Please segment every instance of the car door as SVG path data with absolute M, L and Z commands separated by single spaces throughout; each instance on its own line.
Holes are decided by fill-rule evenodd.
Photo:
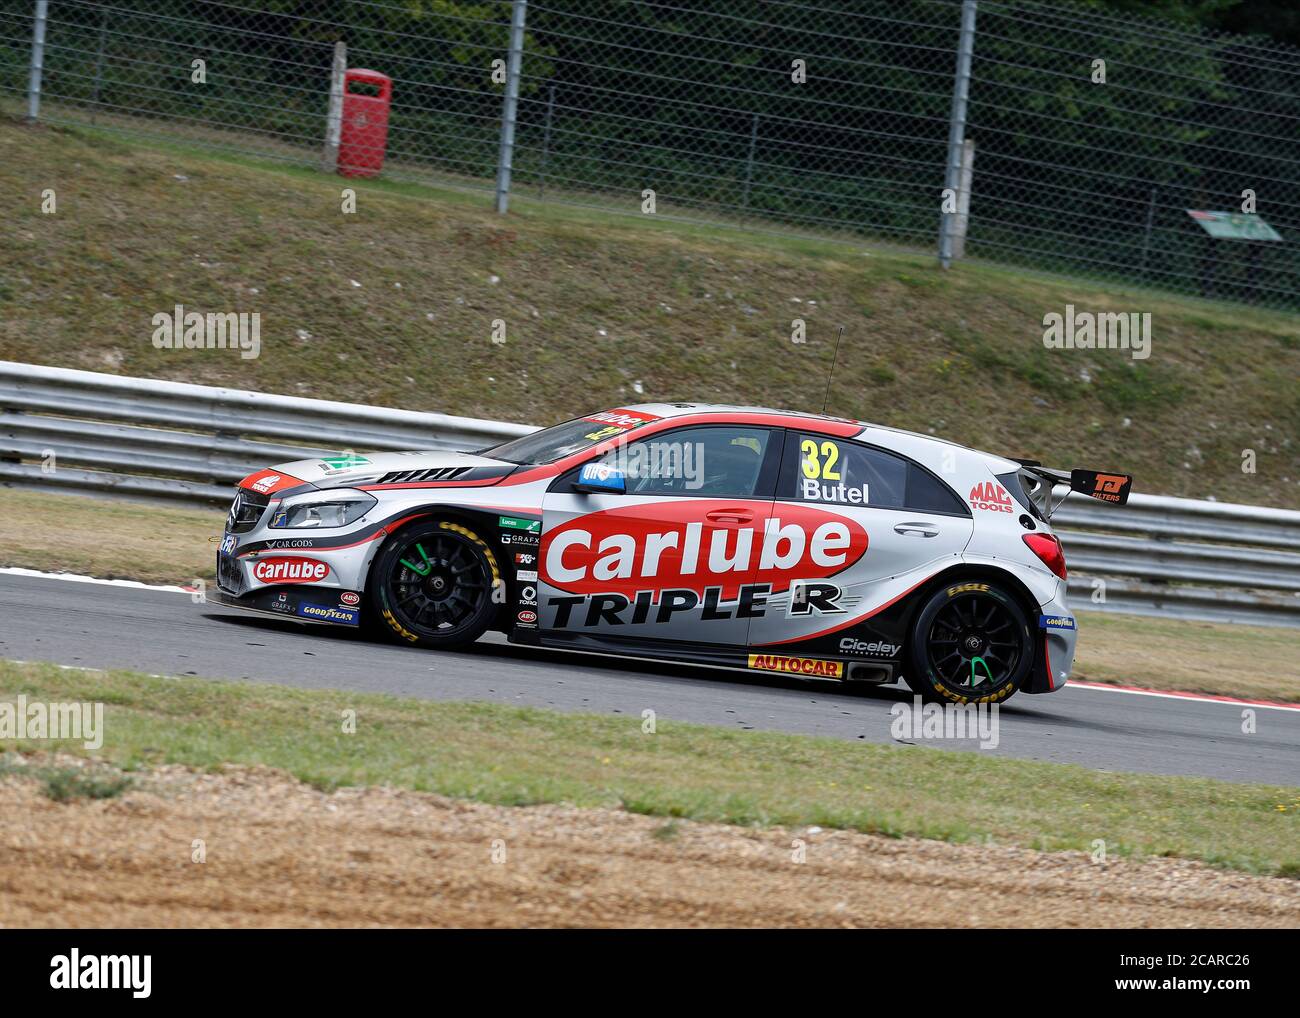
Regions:
M 599 457 L 595 468 L 604 476 L 621 472 L 627 490 L 619 495 L 576 490 L 580 467 L 558 478 L 544 497 L 538 592 L 539 626 L 543 642 L 655 640 L 726 646 L 744 646 L 753 610 L 755 573 L 762 536 L 771 511 L 784 434 L 779 428 L 718 424 L 679 427 L 625 443 Z
M 843 521 L 852 536 L 852 551 L 840 569 L 797 578 L 782 592 L 774 593 L 771 609 L 751 627 L 751 645 L 767 645 L 797 641 L 847 628 L 886 607 L 961 555 L 972 534 L 971 513 L 959 496 L 936 475 L 911 460 L 893 452 L 859 442 L 811 432 L 791 431 L 787 437 L 772 515 L 773 528 L 801 516 L 805 530 L 823 516 Z

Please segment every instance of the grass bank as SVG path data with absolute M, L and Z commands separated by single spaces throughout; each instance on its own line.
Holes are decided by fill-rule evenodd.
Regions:
M 654 399 L 700 399 L 820 410 L 836 329 L 847 330 L 828 404 L 832 412 L 937 435 L 1005 454 L 1133 472 L 1137 490 L 1300 507 L 1300 321 L 1294 316 L 967 264 L 942 273 L 930 257 L 871 246 L 777 237 L 518 200 L 507 218 L 492 214 L 483 195 L 388 182 L 345 182 L 357 190 L 356 212 L 342 212 L 341 179 L 97 133 L 0 122 L 0 191 L 9 232 L 0 252 L 0 358 L 545 424 L 597 407 Z M 151 342 L 153 315 L 179 304 L 191 310 L 260 313 L 262 356 L 247 361 L 228 351 L 160 351 Z M 1120 350 L 1050 350 L 1043 347 L 1044 316 L 1071 304 L 1081 310 L 1152 313 L 1151 357 L 1139 361 Z M 58 212 L 41 214 L 41 193 L 54 188 Z M 806 325 L 806 343 L 791 342 L 796 318 Z M 1253 449 L 1255 473 L 1242 472 L 1244 451 Z M 492 342 L 496 323 L 504 323 L 504 343 Z

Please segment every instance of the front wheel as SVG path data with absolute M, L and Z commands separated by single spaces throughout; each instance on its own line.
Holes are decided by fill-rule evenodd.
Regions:
M 432 520 L 407 527 L 388 540 L 371 568 L 370 596 L 379 624 L 402 639 L 427 648 L 452 648 L 472 643 L 489 627 L 497 607 L 493 595 L 502 581 L 496 558 L 488 544 L 469 528 L 449 520 Z
M 1019 688 L 1032 666 L 1033 632 L 1023 609 L 1012 595 L 995 583 L 983 581 L 960 581 L 936 590 L 922 606 L 910 635 L 909 662 L 905 678 L 911 690 L 929 699 L 941 699 L 962 703 L 995 703 L 1005 700 Z

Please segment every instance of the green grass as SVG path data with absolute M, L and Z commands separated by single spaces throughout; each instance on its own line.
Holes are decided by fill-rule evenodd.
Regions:
M 993 840 L 1050 850 L 1089 849 L 1102 838 L 1111 854 L 1197 858 L 1218 866 L 1268 874 L 1293 871 L 1300 861 L 1300 790 L 1181 777 L 1118 774 L 929 748 L 884 746 L 774 733 L 732 731 L 660 720 L 657 735 L 642 734 L 640 717 L 612 718 L 481 703 L 436 703 L 369 694 L 303 691 L 272 686 L 62 669 L 53 666 L 0 662 L 0 698 L 105 702 L 104 745 L 96 757 L 128 773 L 167 763 L 210 769 L 229 763 L 278 767 L 317 787 L 385 784 L 505 805 L 557 802 L 619 808 L 668 819 L 656 837 L 673 838 L 675 817 L 749 825 L 809 825 L 964 842 Z M 80 744 L 18 743 L 19 751 L 58 749 L 84 754 Z M 344 711 L 356 711 L 356 734 L 344 733 Z
M 781 236 L 517 199 L 508 217 L 493 215 L 486 194 L 399 182 L 342 180 L 301 169 L 159 143 L 149 146 L 102 132 L 29 127 L 0 119 L 0 186 L 8 236 L 0 251 L 0 358 L 544 424 L 593 408 L 659 399 L 698 399 L 820 410 L 837 328 L 847 328 L 830 400 L 831 412 L 947 437 L 972 446 L 1053 463 L 1132 471 L 1137 490 L 1300 507 L 1300 318 L 968 262 L 942 273 L 929 255 L 864 243 Z M 192 309 L 261 312 L 263 356 L 251 361 L 223 351 L 166 351 L 152 347 L 150 316 L 179 302 Z M 1069 303 L 1081 310 L 1150 311 L 1154 330 L 1151 360 L 1135 363 L 1121 351 L 1046 351 L 1042 318 Z M 39 213 L 40 192 L 50 186 L 58 194 L 58 215 Z M 357 188 L 358 212 L 341 214 L 343 185 Z M 794 317 L 807 321 L 807 343 L 790 342 Z M 1242 450 L 1257 452 L 1257 473 L 1241 473 Z M 489 339 L 496 318 L 508 325 L 504 346 Z
M 1181 619 L 1079 611 L 1079 637 L 1073 678 L 1122 685 L 1300 703 L 1300 631 L 1286 627 L 1270 627 L 1190 621 Z
M 17 776 L 38 780 L 44 794 L 54 802 L 69 802 L 81 799 L 102 799 L 115 798 L 135 784 L 130 777 L 122 774 L 114 768 L 103 766 L 86 767 L 47 765 L 39 763 L 29 763 L 15 754 L 7 753 L 0 757 L 0 777 Z

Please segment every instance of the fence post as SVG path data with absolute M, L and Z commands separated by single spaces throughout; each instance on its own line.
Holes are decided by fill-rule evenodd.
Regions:
M 751 188 L 753 167 L 759 123 L 759 115 L 755 112 L 752 119 L 744 188 L 742 203 L 742 207 L 747 210 L 749 202 Z
M 955 79 L 949 129 L 945 189 L 955 196 L 960 193 L 963 150 L 976 19 L 976 0 L 963 0 Z M 952 260 L 953 232 L 955 213 L 941 212 L 939 239 L 939 262 L 944 269 L 949 268 Z
M 103 66 L 106 43 L 108 8 L 101 9 L 100 28 L 96 59 L 94 85 L 90 115 L 92 124 L 97 123 L 97 114 L 101 95 L 103 72 Z
M 28 95 L 28 105 L 27 122 L 37 122 L 39 115 L 43 67 L 43 60 L 48 7 L 48 0 L 36 0 L 35 6 Z
M 549 148 L 553 118 L 555 95 L 555 87 L 552 83 L 548 89 L 547 111 L 545 119 L 543 143 L 540 167 L 540 195 L 544 200 L 545 191 L 547 166 L 549 157 Z
M 959 260 L 965 257 L 965 244 L 968 225 L 973 173 L 973 165 L 975 154 L 975 139 L 966 139 L 963 144 L 962 155 L 962 165 L 956 215 L 953 227 L 952 258 Z
M 331 72 L 330 87 L 325 140 L 322 154 L 321 167 L 322 172 L 333 173 L 337 170 L 338 156 L 340 144 L 344 81 L 346 73 L 347 59 L 347 49 L 345 41 L 339 40 L 335 45 Z
M 1156 188 L 1151 188 L 1149 197 L 1143 241 L 1140 274 L 1142 278 L 1146 278 L 1147 272 L 1149 249 L 1154 217 L 1156 198 Z
M 513 0 L 505 95 L 503 109 L 496 186 L 496 210 L 500 215 L 507 212 L 511 180 L 513 153 L 526 14 L 527 0 Z

